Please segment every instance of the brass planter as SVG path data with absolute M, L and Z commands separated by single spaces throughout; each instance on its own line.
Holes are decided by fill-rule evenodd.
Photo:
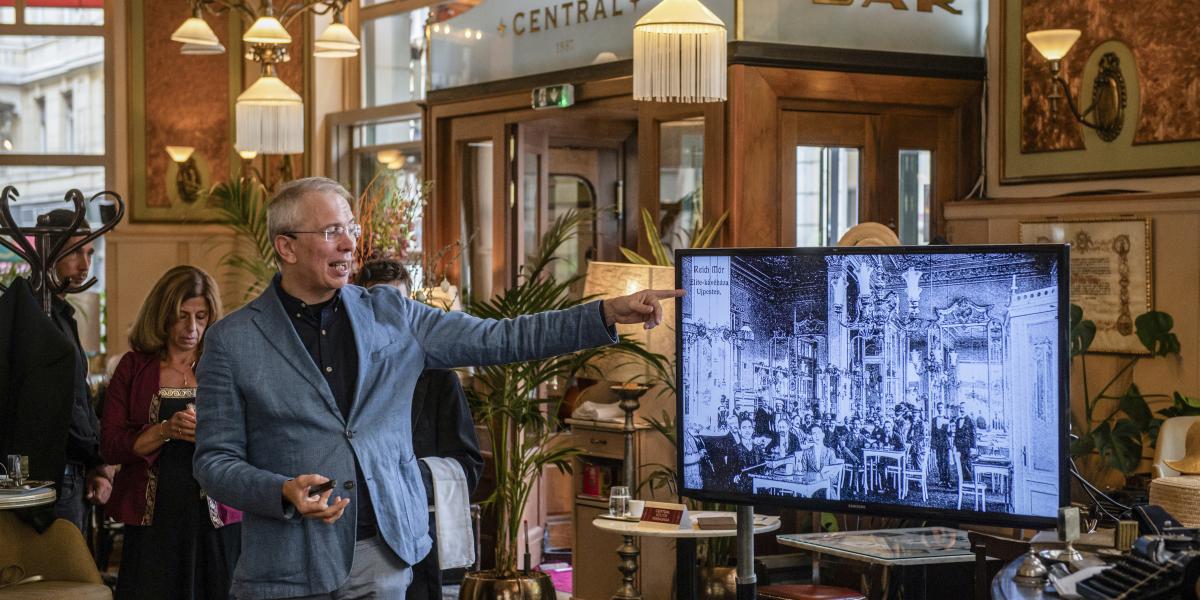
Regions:
M 699 576 L 702 600 L 733 600 L 737 597 L 736 582 L 736 567 L 701 567 Z
M 466 572 L 460 591 L 459 600 L 556 600 L 556 593 L 549 575 L 541 572 L 518 575 L 510 578 L 499 578 L 492 571 Z

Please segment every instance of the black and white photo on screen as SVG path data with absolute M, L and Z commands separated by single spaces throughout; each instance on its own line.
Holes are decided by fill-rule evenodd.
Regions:
M 808 498 L 1053 517 L 1059 502 L 1059 254 L 1043 252 L 880 253 L 821 253 L 786 255 L 696 255 L 680 257 L 681 280 L 688 293 L 681 302 L 681 358 L 682 449 L 684 489 L 764 497 Z

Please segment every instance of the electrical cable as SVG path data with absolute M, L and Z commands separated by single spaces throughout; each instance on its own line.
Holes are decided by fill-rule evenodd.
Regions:
M 1112 504 L 1124 511 L 1131 511 L 1132 507 L 1124 504 L 1117 501 L 1083 477 L 1076 464 L 1073 457 L 1069 458 L 1072 473 L 1081 483 L 1086 489 L 1090 488 L 1094 492 L 1098 494 Z

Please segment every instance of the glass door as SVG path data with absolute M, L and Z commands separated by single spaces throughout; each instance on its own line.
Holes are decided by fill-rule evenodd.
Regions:
M 938 206 L 953 198 L 955 168 L 953 152 L 943 151 L 952 141 L 952 130 L 945 116 L 886 113 L 858 114 L 799 111 L 784 111 L 781 136 L 782 208 L 781 238 L 783 243 L 801 247 L 834 245 L 847 230 L 861 222 L 881 222 L 896 232 L 903 245 L 922 245 L 937 242 L 941 223 Z
M 494 292 L 507 286 L 515 269 L 508 257 L 510 249 L 507 239 L 510 223 L 509 212 L 515 201 L 515 191 L 510 192 L 507 171 L 510 142 L 507 129 L 502 119 L 491 117 L 470 117 L 454 120 L 450 126 L 449 141 L 451 175 L 447 182 L 450 202 L 443 206 L 426 206 L 427 210 L 446 210 L 448 218 L 436 218 L 436 222 L 454 226 L 454 231 L 442 231 L 438 238 L 462 245 L 460 253 L 442 248 L 435 251 L 459 256 L 460 280 L 467 294 L 476 299 L 490 298 Z M 453 266 L 432 264 L 431 269 L 448 268 Z
M 952 153 L 941 150 L 947 146 L 948 127 L 945 119 L 933 116 L 888 114 L 881 117 L 881 180 L 895 182 L 894 186 L 888 185 L 881 195 L 878 220 L 896 231 L 903 245 L 924 245 L 935 241 L 940 227 L 940 218 L 935 206 L 952 199 L 954 166 Z
M 870 189 L 875 147 L 869 132 L 872 126 L 872 117 L 868 115 L 789 111 L 784 113 L 781 165 L 785 174 L 783 183 L 782 238 L 784 243 L 800 247 L 834 245 L 847 230 L 862 221 L 871 220 L 872 212 L 863 199 L 871 198 Z

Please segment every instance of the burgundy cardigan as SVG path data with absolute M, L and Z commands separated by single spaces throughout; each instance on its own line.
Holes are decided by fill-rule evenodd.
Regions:
M 133 451 L 135 440 L 149 428 L 157 426 L 162 418 L 151 418 L 151 402 L 159 389 L 160 369 L 158 356 L 132 351 L 122 357 L 107 388 L 101 428 L 101 454 L 107 464 L 121 465 L 114 481 L 111 495 L 106 507 L 106 513 L 117 521 L 129 525 L 149 525 L 153 523 L 153 505 L 148 506 L 147 488 L 152 477 L 156 477 L 157 451 L 146 456 L 140 456 Z M 218 504 L 218 511 L 224 524 L 230 524 L 241 521 L 241 512 Z

